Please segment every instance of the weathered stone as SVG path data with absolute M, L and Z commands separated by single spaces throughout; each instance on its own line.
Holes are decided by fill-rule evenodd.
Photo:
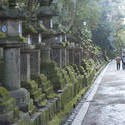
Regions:
M 63 67 L 62 60 L 62 47 L 57 45 L 53 46 L 52 45 L 51 55 L 51 59 L 55 61 L 61 69 Z
M 0 59 L 0 84 L 1 82 L 0 86 L 3 82 L 4 74 L 4 63 L 3 59 Z
M 10 120 L 14 118 L 14 115 L 12 110 L 11 112 L 10 112 L 3 114 L 5 113 L 1 114 L 0 115 L 0 124 L 3 125 L 10 125 Z
M 21 81 L 30 81 L 30 54 L 29 53 L 25 51 L 21 51 Z
M 69 48 L 69 64 L 72 65 L 75 63 L 74 60 L 74 55 L 75 51 L 74 53 L 74 48 Z
M 19 88 L 21 89 L 15 90 L 10 92 L 10 96 L 16 99 L 16 103 L 20 108 L 22 110 L 27 108 L 28 106 L 29 100 L 30 102 L 30 96 L 29 92 L 25 89 L 23 88 Z
M 16 103 L 22 111 L 23 107 L 26 108 L 28 105 L 29 97 L 30 99 L 28 91 L 25 89 L 19 87 L 21 87 L 20 84 L 20 49 L 18 43 L 17 45 L 13 44 L 5 44 L 4 47 L 4 77 L 3 84 L 9 91 L 10 89 L 11 97 L 14 97 L 16 99 Z
M 36 105 L 38 107 L 44 107 L 47 103 L 46 95 L 42 92 L 42 88 L 38 88 L 38 84 L 33 80 L 28 82 L 26 82 L 28 81 L 22 82 L 22 87 L 26 88 L 26 90 L 27 88 L 30 93 L 31 97 L 32 98 L 33 98 L 34 105 Z
M 0 59 L 3 59 L 3 48 L 0 48 Z
M 30 65 L 31 75 L 35 75 L 40 74 L 40 50 L 38 49 L 33 49 L 31 53 L 30 54 Z
M 20 116 L 22 117 L 15 123 L 11 124 L 12 125 L 32 125 L 31 122 L 31 121 L 30 117 L 28 113 L 24 113 Z
M 8 26 L 7 35 L 10 36 L 22 36 L 22 32 L 21 28 L 22 26 L 22 22 L 18 20 L 7 20 L 7 24 L 6 25 Z
M 0 19 L 5 19 L 3 20 L 10 19 L 24 19 L 25 18 L 25 14 L 23 12 L 16 8 L 17 9 L 12 9 L 0 10 Z
M 74 55 L 74 63 L 79 66 L 81 65 L 81 57 L 82 59 L 81 55 L 82 53 L 81 52 L 81 48 L 77 47 L 79 48 L 74 48 L 74 52 L 75 50 Z
M 41 48 L 41 63 L 50 63 L 50 49 L 51 51 L 50 47 L 45 46 Z
M 20 49 L 18 48 L 4 48 L 4 84 L 7 89 L 11 90 L 15 90 L 20 88 Z
M 41 125 L 41 116 L 40 118 L 41 113 L 39 112 L 35 114 L 34 115 L 31 120 L 31 125 Z
M 67 53 L 66 48 L 62 48 L 62 67 L 65 67 L 67 64 L 67 57 L 66 59 Z
M 69 65 L 69 48 L 67 46 L 66 51 L 66 65 Z
M 17 107 L 16 108 L 16 104 L 15 99 L 10 97 L 10 94 L 8 90 L 3 87 L 0 87 L 0 124 L 5 125 L 9 125 L 13 119 L 14 120 L 16 117 L 17 119 L 19 115 L 19 111 Z

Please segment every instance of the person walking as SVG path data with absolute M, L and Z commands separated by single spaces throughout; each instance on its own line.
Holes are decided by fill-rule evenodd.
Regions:
M 117 56 L 116 59 L 117 70 L 120 70 L 120 65 L 121 57 L 119 56 Z
M 122 59 L 122 67 L 124 71 L 125 69 L 125 56 L 123 56 Z

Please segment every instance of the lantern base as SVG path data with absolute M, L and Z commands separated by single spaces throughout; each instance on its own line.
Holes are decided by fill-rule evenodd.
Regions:
M 21 110 L 25 112 L 29 111 L 28 110 L 28 106 L 30 101 L 30 96 L 29 92 L 25 89 L 23 88 L 19 88 L 21 89 L 15 90 L 10 92 L 10 96 L 16 99 L 16 104 L 19 108 Z

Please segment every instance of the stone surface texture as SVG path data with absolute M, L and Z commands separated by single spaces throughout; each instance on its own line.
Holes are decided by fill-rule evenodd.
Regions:
M 18 48 L 5 48 L 4 51 L 4 76 L 5 74 L 4 79 L 4 84 L 6 87 L 7 88 L 10 90 L 15 90 L 20 88 L 20 49 Z

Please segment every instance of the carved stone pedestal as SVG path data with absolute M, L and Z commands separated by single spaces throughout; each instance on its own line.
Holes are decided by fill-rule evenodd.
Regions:
M 10 96 L 16 99 L 16 104 L 20 109 L 21 110 L 26 112 L 27 110 L 28 112 L 28 107 L 30 100 L 30 96 L 29 92 L 25 89 L 23 88 L 19 88 L 21 89 L 11 91 L 10 94 Z
M 3 46 L 4 50 L 4 83 L 3 83 L 6 89 L 8 89 L 10 92 L 10 96 L 16 99 L 16 104 L 21 110 L 25 109 L 28 105 L 29 100 L 30 98 L 29 93 L 26 89 L 22 88 L 21 89 L 20 80 L 20 48 L 18 48 L 22 45 L 20 44 L 8 43 L 10 44 L 0 44 Z

